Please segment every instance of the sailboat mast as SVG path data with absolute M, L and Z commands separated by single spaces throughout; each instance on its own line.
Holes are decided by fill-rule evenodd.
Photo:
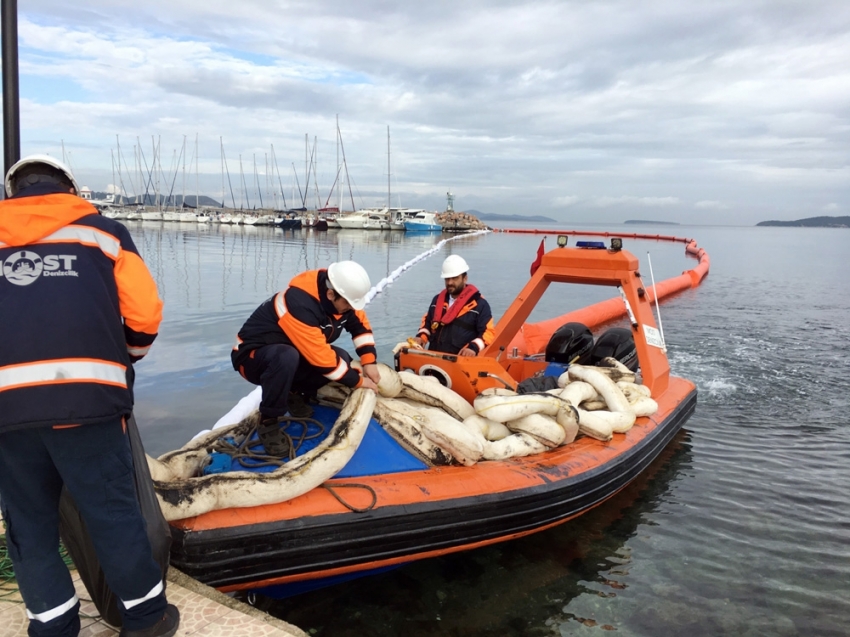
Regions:
M 196 173 L 196 210 L 200 209 L 199 208 L 199 168 L 198 145 L 198 133 L 196 133 L 195 153 Z
M 390 177 L 391 173 L 390 168 L 390 128 L 391 127 L 387 126 L 387 146 L 388 168 L 388 191 L 387 210 L 389 211 L 391 207 L 391 192 Z
M 186 192 L 186 146 L 187 137 L 188 136 L 184 135 L 182 153 L 182 182 L 181 209 L 184 208 Z
M 317 145 L 317 136 L 314 136 L 314 156 L 313 167 L 314 187 L 316 195 L 316 209 L 321 208 L 321 203 L 317 177 L 318 150 Z
M 220 137 L 221 161 L 222 188 L 221 192 L 222 192 L 221 202 L 222 211 L 225 207 L 225 163 L 224 156 L 223 139 L 224 138 Z
M 118 160 L 118 181 L 120 196 L 120 201 L 123 206 L 123 194 L 124 190 L 123 185 L 123 181 L 121 173 L 121 161 L 120 144 L 119 137 L 116 133 L 116 141 Z M 113 195 L 113 205 L 115 202 L 115 198 Z

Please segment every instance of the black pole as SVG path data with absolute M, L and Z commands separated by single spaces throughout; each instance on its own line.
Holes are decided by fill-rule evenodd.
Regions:
M 2 70 L 4 149 L 4 176 L 8 171 L 10 167 L 20 159 L 20 118 L 19 95 L 17 0 L 2 0 Z

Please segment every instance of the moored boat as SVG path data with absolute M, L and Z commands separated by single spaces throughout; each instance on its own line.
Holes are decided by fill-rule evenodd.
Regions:
M 432 212 L 422 211 L 416 213 L 411 217 L 404 220 L 404 229 L 408 232 L 442 232 L 442 225 L 436 219 L 438 213 Z
M 635 417 L 627 430 L 602 440 L 585 433 L 570 442 L 533 447 L 532 453 L 497 459 L 471 458 L 463 448 L 444 449 L 430 438 L 426 445 L 402 436 L 388 425 L 388 399 L 378 399 L 372 417 L 356 442 L 345 427 L 340 430 L 340 410 L 330 402 L 315 406 L 315 418 L 339 434 L 344 428 L 346 448 L 357 448 L 335 476 L 285 501 L 241 506 L 234 504 L 180 518 L 173 517 L 187 502 L 200 500 L 200 487 L 175 486 L 160 480 L 155 484 L 164 508 L 172 507 L 172 564 L 191 576 L 225 591 L 262 588 L 266 593 L 287 594 L 283 586 L 331 578 L 343 578 L 428 557 L 465 550 L 526 535 L 572 519 L 609 498 L 637 477 L 672 439 L 696 407 L 696 388 L 690 381 L 672 376 L 650 306 L 652 295 L 639 277 L 637 259 L 624 250 L 595 247 L 554 249 L 542 256 L 539 268 L 497 325 L 495 341 L 479 357 L 467 358 L 400 347 L 395 365 L 406 386 L 443 396 L 441 412 L 471 413 L 498 388 L 517 389 L 518 383 L 534 377 L 570 374 L 570 366 L 547 360 L 529 349 L 522 357 L 506 351 L 547 286 L 553 281 L 618 287 L 622 290 L 620 315 L 626 315 L 638 363 L 640 384 L 657 405 L 651 415 Z M 191 450 L 200 465 L 217 432 L 212 432 Z M 267 487 L 274 477 L 258 477 L 254 489 L 234 493 L 237 500 Z M 535 392 L 533 400 L 555 404 L 561 399 Z M 588 327 L 598 328 L 609 319 L 601 317 L 598 323 L 588 319 Z M 176 457 L 180 450 L 160 458 L 164 462 Z M 585 374 L 580 365 L 572 365 L 574 374 Z M 428 415 L 429 406 L 411 407 Z M 447 404 L 449 392 L 461 400 Z M 229 435 L 246 433 L 234 426 Z M 244 479 L 244 469 L 231 482 Z

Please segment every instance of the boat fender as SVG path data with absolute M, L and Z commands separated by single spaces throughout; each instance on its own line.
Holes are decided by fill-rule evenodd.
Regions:
M 536 393 L 520 395 L 505 389 L 489 388 L 480 393 L 474 400 L 475 411 L 480 415 L 495 421 L 506 423 L 531 414 L 538 413 L 555 416 L 563 403 L 559 397 L 544 393 Z
M 402 371 L 397 374 L 404 387 L 399 396 L 409 398 L 417 402 L 443 409 L 448 414 L 459 421 L 474 414 L 475 410 L 465 399 L 455 392 L 439 383 L 437 379 L 421 376 L 409 371 Z
M 598 418 L 594 418 L 595 414 L 601 412 L 588 412 L 580 408 L 576 408 L 578 415 L 578 420 L 579 432 L 592 438 L 605 442 L 611 440 L 613 436 L 613 429 L 610 423 Z
M 629 382 L 620 381 L 615 384 L 623 391 L 630 403 L 632 403 L 640 397 L 644 397 L 651 398 L 651 391 L 647 386 Z
M 220 438 L 229 436 L 238 443 L 242 442 L 251 428 L 258 422 L 259 415 L 256 410 L 240 422 L 213 430 L 194 438 L 181 448 L 161 455 L 158 459 L 147 458 L 153 481 L 166 481 L 183 480 L 201 476 L 204 468 L 209 461 L 209 447 Z
M 154 487 L 164 516 L 168 521 L 192 517 L 218 509 L 255 506 L 284 502 L 310 491 L 338 473 L 348 462 L 357 450 L 369 424 L 377 399 L 375 392 L 365 389 L 356 389 L 349 396 L 328 436 L 313 449 L 269 473 L 257 473 L 244 471 L 230 472 L 168 482 L 154 481 Z M 257 419 L 253 414 L 233 428 L 241 426 L 250 429 Z M 224 434 L 219 430 L 211 433 L 217 437 Z M 208 436 L 204 436 L 199 447 L 203 447 Z M 198 444 L 196 440 L 191 443 L 193 447 Z
M 497 422 L 481 416 L 477 414 L 475 414 L 464 419 L 463 423 L 467 428 L 478 431 L 489 441 L 496 441 L 511 435 L 511 431 L 502 423 Z
M 516 433 L 524 433 L 531 436 L 549 448 L 553 448 L 562 444 L 566 436 L 565 430 L 557 423 L 553 417 L 538 413 L 533 413 L 511 421 L 507 422 L 506 425 L 510 430 Z
M 379 394 L 384 397 L 391 398 L 396 398 L 403 388 L 403 385 L 396 371 L 384 363 L 377 363 L 378 370 L 380 375 L 380 381 L 378 385 Z
M 591 400 L 581 403 L 580 407 L 587 411 L 594 411 L 607 410 L 607 405 L 601 398 L 596 400 Z
M 642 397 L 630 404 L 631 409 L 637 417 L 642 417 L 654 415 L 658 410 L 658 404 L 653 398 Z
M 574 381 L 568 385 L 561 391 L 560 396 L 562 399 L 566 400 L 572 405 L 576 407 L 587 401 L 596 400 L 598 396 L 596 389 L 587 382 L 579 381 Z
M 637 375 L 619 361 L 611 357 L 607 357 L 599 361 L 598 365 L 591 367 L 609 377 L 612 381 L 617 382 L 621 381 L 630 382 L 635 382 Z
M 485 447 L 484 454 L 484 459 L 489 460 L 503 460 L 514 457 L 521 457 L 533 455 L 544 452 L 548 449 L 545 445 L 529 435 L 522 433 L 515 433 L 500 440 L 488 443 Z
M 609 367 L 597 366 L 591 368 L 610 378 L 615 382 L 629 382 L 634 383 L 636 380 L 636 374 L 628 370 L 624 372 L 617 368 Z M 573 380 L 569 374 L 569 369 L 559 377 L 558 382 L 559 386 L 564 387 Z
M 421 422 L 423 417 L 418 410 L 403 401 L 379 397 L 374 412 L 374 418 L 396 441 L 410 453 L 430 466 L 441 465 L 449 465 L 453 463 L 453 457 L 427 438 L 422 431 Z
M 579 432 L 578 417 L 578 412 L 574 406 L 565 403 L 559 410 L 556 416 L 556 422 L 564 431 L 565 435 L 561 445 L 565 445 L 573 442 Z
M 343 404 L 350 394 L 352 390 L 345 386 L 338 383 L 330 383 L 318 389 L 317 396 L 319 403 L 331 406 L 339 406 Z
M 604 357 L 596 363 L 596 366 L 600 367 L 616 369 L 627 375 L 635 372 L 633 370 L 616 358 L 612 357 Z
M 574 365 L 569 370 L 570 377 L 577 380 L 581 380 L 592 385 L 605 402 L 609 410 L 613 412 L 631 412 L 628 401 L 622 391 L 611 378 L 604 374 L 597 368 Z
M 479 434 L 475 434 L 464 426 L 462 422 L 450 416 L 440 408 L 426 405 L 421 405 L 420 410 L 425 418 L 420 422 L 424 436 L 453 456 L 457 461 L 466 466 L 472 466 L 484 456 L 484 438 Z
M 590 412 L 579 409 L 579 422 L 580 430 L 594 437 L 598 437 L 584 430 L 591 430 L 595 433 L 600 432 L 625 433 L 634 425 L 636 417 L 633 412 L 621 412 L 599 411 Z
M 557 384 L 559 388 L 563 388 L 567 386 L 571 382 L 572 382 L 569 376 L 569 371 L 567 370 L 560 375 L 557 380 Z
M 403 388 L 403 386 L 396 371 L 385 364 L 378 362 L 376 365 L 379 373 L 380 379 L 378 383 L 378 391 L 381 396 L 392 398 L 396 398 Z M 356 361 L 352 361 L 351 367 L 358 370 L 362 374 L 362 364 Z

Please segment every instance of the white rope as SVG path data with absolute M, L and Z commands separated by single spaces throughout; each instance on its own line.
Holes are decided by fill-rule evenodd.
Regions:
M 403 274 L 407 270 L 441 250 L 445 244 L 457 239 L 484 234 L 491 232 L 490 230 L 481 230 L 471 233 L 459 234 L 443 240 L 428 250 L 416 256 L 404 264 L 400 266 L 370 289 L 366 296 L 366 304 L 370 303 L 377 295 L 381 293 Z
M 397 268 L 371 288 L 366 297 L 367 304 L 399 278 L 403 273 L 418 263 L 437 253 L 449 242 L 457 239 L 489 233 L 491 230 L 481 230 L 471 233 L 459 234 L 441 241 L 430 249 L 423 252 Z M 257 387 L 244 397 L 228 412 L 218 420 L 212 428 L 212 430 L 238 423 L 258 408 L 262 398 L 262 387 Z M 209 430 L 204 430 L 195 435 L 193 439 L 209 432 Z

